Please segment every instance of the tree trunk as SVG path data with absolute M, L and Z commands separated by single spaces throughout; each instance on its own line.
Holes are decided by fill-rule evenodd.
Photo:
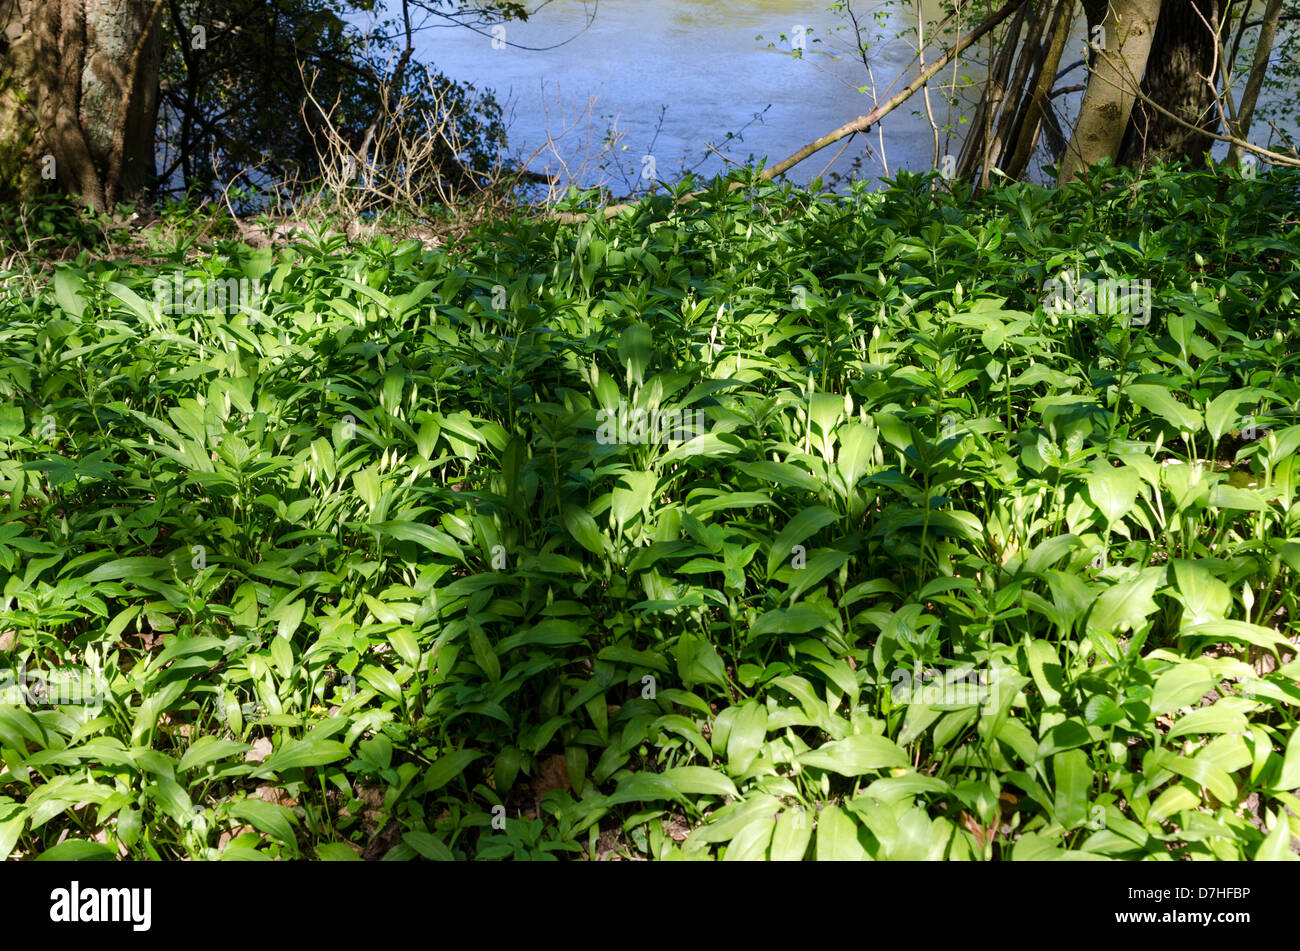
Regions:
M 1267 71 L 1269 60 L 1277 33 L 1283 0 L 1270 0 L 1265 11 L 1250 75 L 1243 93 L 1235 123 L 1235 136 L 1239 139 L 1248 139 L 1257 99 Z M 1235 167 L 1240 161 L 1242 149 L 1236 144 L 1232 144 L 1227 159 L 1227 165 Z M 1244 19 L 1248 9 L 1242 15 Z
M 1113 0 L 1101 24 L 1105 34 L 1103 50 L 1095 59 L 1072 138 L 1060 165 L 1058 182 L 1063 185 L 1074 178 L 1087 167 L 1103 159 L 1115 160 L 1119 152 L 1135 99 L 1135 93 L 1145 72 L 1161 7 L 1161 0 Z
M 1190 124 L 1215 132 L 1219 123 L 1213 87 L 1201 77 L 1208 77 L 1213 82 L 1218 38 L 1206 24 L 1219 27 L 1222 5 L 1216 0 L 1165 0 L 1155 32 L 1152 50 L 1142 84 L 1143 94 Z M 1135 106 L 1117 158 L 1118 163 L 1136 168 L 1148 167 L 1158 160 L 1202 159 L 1213 143 L 1209 137 L 1195 132 L 1139 102 Z
M 11 201 L 30 196 L 41 188 L 43 175 L 52 175 L 58 187 L 102 213 L 121 201 L 137 200 L 146 189 L 153 166 L 154 129 L 157 107 L 157 74 L 161 53 L 160 0 L 8 0 L 4 25 L 12 39 L 0 63 L 0 185 L 0 199 Z
M 37 157 L 35 116 L 31 103 L 35 82 L 35 61 L 34 34 L 23 29 L 23 25 L 33 6 L 30 0 L 0 0 L 0 32 L 4 45 L 0 57 L 0 202 L 13 203 L 23 196 L 34 194 L 41 187 L 41 166 Z
M 1022 104 L 1023 114 L 1017 118 L 1016 131 L 1011 140 L 1016 144 L 1004 170 L 1012 179 L 1018 179 L 1023 175 L 1037 145 L 1044 120 L 1051 108 L 1049 97 L 1066 44 L 1074 14 L 1074 4 L 1069 0 L 1060 0 L 1043 58 L 1038 65 L 1038 71 Z

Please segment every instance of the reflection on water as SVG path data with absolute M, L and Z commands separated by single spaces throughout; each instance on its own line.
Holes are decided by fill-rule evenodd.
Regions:
M 454 78 L 494 89 L 508 112 L 512 154 L 527 155 L 545 145 L 548 135 L 581 119 L 558 147 L 571 174 L 582 167 L 582 156 L 597 153 L 611 124 L 623 132 L 615 168 L 592 163 L 577 177 L 583 186 L 605 184 L 617 195 L 645 186 L 651 178 L 671 180 L 688 168 L 706 176 L 725 169 L 725 159 L 707 149 L 710 143 L 734 162 L 766 159 L 770 165 L 873 107 L 869 73 L 853 43 L 848 19 L 827 10 L 827 0 L 552 0 L 528 23 L 507 23 L 504 44 L 464 28 L 430 29 L 419 34 L 418 59 Z M 800 183 L 827 172 L 869 179 L 904 168 L 920 172 L 936 165 L 934 136 L 919 93 L 892 113 L 872 133 L 837 143 L 791 170 L 788 177 Z M 857 2 L 852 5 L 871 45 L 867 57 L 881 102 L 914 78 L 916 2 Z M 939 146 L 939 156 L 958 153 L 964 128 L 935 85 L 930 98 L 937 125 L 953 129 Z M 984 74 L 978 62 L 967 58 L 957 73 L 965 83 L 978 84 Z M 1067 127 L 1079 101 L 1077 93 L 1053 102 Z M 939 1 L 921 2 L 927 28 L 941 16 Z M 537 158 L 531 169 L 563 175 L 560 161 Z M 1078 17 L 1069 48 L 1081 51 L 1084 25 Z M 802 36 L 806 47 L 802 60 L 790 56 L 791 44 Z M 949 41 L 974 23 L 953 23 L 944 38 Z M 965 91 L 966 113 L 972 112 L 977 88 Z M 937 76 L 936 83 L 953 81 L 951 69 Z M 926 55 L 932 59 L 942 47 L 931 44 Z M 594 96 L 590 116 L 581 115 Z
M 574 120 L 594 95 L 593 115 L 563 143 L 562 153 L 572 169 L 586 150 L 597 149 L 611 123 L 624 133 L 619 153 L 621 172 L 610 174 L 590 167 L 582 184 L 591 185 L 605 178 L 617 194 L 639 185 L 650 155 L 657 178 L 671 179 L 687 168 L 709 176 L 725 168 L 723 159 L 706 148 L 711 143 L 735 163 L 767 157 L 769 165 L 872 107 L 867 71 L 852 45 L 848 21 L 826 10 L 825 2 L 707 0 L 554 0 L 527 23 L 508 23 L 505 49 L 494 49 L 493 36 L 460 29 L 435 29 L 419 34 L 418 58 L 452 77 L 495 89 L 510 115 L 511 151 L 527 154 L 546 143 L 547 132 Z M 789 178 L 803 182 L 827 169 L 847 175 L 861 162 L 860 175 L 873 176 L 902 167 L 920 171 L 933 165 L 933 137 L 919 95 L 884 120 L 884 161 L 877 132 L 837 144 L 792 170 Z M 880 39 L 868 55 L 881 94 L 913 57 L 912 37 L 895 38 L 915 22 L 914 4 L 855 3 L 865 30 Z M 790 56 L 791 42 L 802 36 L 806 47 L 802 61 Z M 942 126 L 946 105 L 938 94 L 931 98 Z M 539 157 L 532 168 L 545 172 L 548 161 Z M 955 152 L 961 143 L 958 130 L 950 147 Z M 878 25 L 872 14 L 878 11 L 886 18 Z M 561 171 L 552 158 L 549 171 Z

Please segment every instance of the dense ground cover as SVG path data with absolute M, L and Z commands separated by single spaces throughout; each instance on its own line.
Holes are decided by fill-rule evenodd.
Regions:
M 609 223 L 502 222 L 457 251 L 329 239 L 258 251 L 235 243 L 165 249 L 149 266 L 82 256 L 32 293 L 14 279 L 0 296 L 0 642 L 30 682 L 0 708 L 0 853 L 55 857 L 571 857 L 1178 858 L 1288 857 L 1300 824 L 1295 633 L 1300 546 L 1300 385 L 1295 378 L 1300 179 L 1170 172 L 1139 181 L 1115 172 L 1059 193 L 1014 183 L 975 199 L 908 175 L 887 191 L 839 198 L 765 185 L 677 206 L 658 198 Z M 1070 270 L 1079 281 L 1150 280 L 1150 312 L 1135 319 L 1104 303 L 1045 307 L 1043 285 Z M 35 671 L 102 671 L 102 705 L 49 704 Z M 204 294 L 243 279 L 257 306 L 246 314 Z

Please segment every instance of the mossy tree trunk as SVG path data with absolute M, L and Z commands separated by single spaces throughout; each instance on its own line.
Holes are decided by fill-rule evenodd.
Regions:
M 6 37 L 0 71 L 0 200 L 17 201 L 51 184 L 102 212 L 119 202 L 137 200 L 146 189 L 152 172 L 161 43 L 160 15 L 164 0 L 0 0 L 0 26 Z
M 41 186 L 40 166 L 35 145 L 36 129 L 34 104 L 35 74 L 34 34 L 23 29 L 24 18 L 35 5 L 29 0 L 0 0 L 0 127 L 0 202 L 10 203 L 39 190 Z

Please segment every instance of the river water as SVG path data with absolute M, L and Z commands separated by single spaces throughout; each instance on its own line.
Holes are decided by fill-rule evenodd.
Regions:
M 655 178 L 672 180 L 689 168 L 706 177 L 727 168 L 726 160 L 707 148 L 710 144 L 734 163 L 767 157 L 772 165 L 807 143 L 872 108 L 871 78 L 853 41 L 848 19 L 827 10 L 827 3 L 784 0 L 553 0 L 526 22 L 504 24 L 504 31 L 435 28 L 418 33 L 416 58 L 454 79 L 493 89 L 507 111 L 511 154 L 526 156 L 543 149 L 529 166 L 535 171 L 578 178 L 583 187 L 602 183 L 621 196 Z M 921 170 L 934 167 L 934 137 L 918 94 L 868 135 L 859 135 L 841 152 L 842 141 L 792 170 L 787 177 L 802 183 L 823 172 L 872 177 L 903 168 Z M 914 35 L 897 38 L 901 30 L 915 29 L 915 3 L 854 3 L 865 38 L 879 40 L 867 53 L 880 100 L 913 58 Z M 939 126 L 947 122 L 947 104 L 937 90 L 930 96 Z M 613 154 L 597 155 L 611 127 L 622 135 Z M 547 134 L 574 125 L 558 143 L 558 157 L 546 149 Z M 941 138 L 940 155 L 960 148 L 960 128 L 949 142 Z M 970 62 L 961 72 L 978 81 L 983 71 Z M 922 6 L 931 20 L 941 4 L 927 0 Z M 895 91 L 916 75 L 914 67 Z M 802 44 L 801 59 L 791 53 Z
M 943 12 L 937 0 L 851 3 L 870 47 L 864 64 L 847 17 L 829 10 L 829 0 L 549 0 L 528 21 L 476 32 L 459 26 L 420 30 L 415 58 L 455 79 L 493 89 L 506 110 L 512 156 L 532 157 L 529 167 L 583 187 L 606 185 L 617 197 L 646 189 L 655 179 L 674 180 L 689 168 L 706 177 L 752 159 L 776 163 L 813 140 L 873 108 L 872 81 L 881 102 L 913 79 L 918 4 L 928 32 Z M 876 178 L 905 169 L 923 172 L 959 152 L 964 128 L 956 117 L 972 111 L 984 73 L 979 47 L 968 50 L 958 69 L 938 74 L 929 97 L 940 136 L 938 147 L 919 92 L 870 132 L 835 144 L 789 171 L 788 178 L 801 184 L 819 175 Z M 1081 58 L 1084 28 L 1079 15 L 1063 64 Z M 926 53 L 932 58 L 973 23 L 955 23 Z M 1078 94 L 1054 101 L 1067 129 L 1078 107 Z M 952 83 L 956 72 L 958 106 L 951 112 L 939 84 Z M 617 148 L 601 153 L 609 129 L 618 130 Z M 1049 182 L 1041 167 L 1030 165 L 1030 180 Z M 548 134 L 571 128 L 548 150 Z M 802 57 L 793 57 L 791 48 L 802 45 Z M 379 4 L 392 14 L 397 3 Z

